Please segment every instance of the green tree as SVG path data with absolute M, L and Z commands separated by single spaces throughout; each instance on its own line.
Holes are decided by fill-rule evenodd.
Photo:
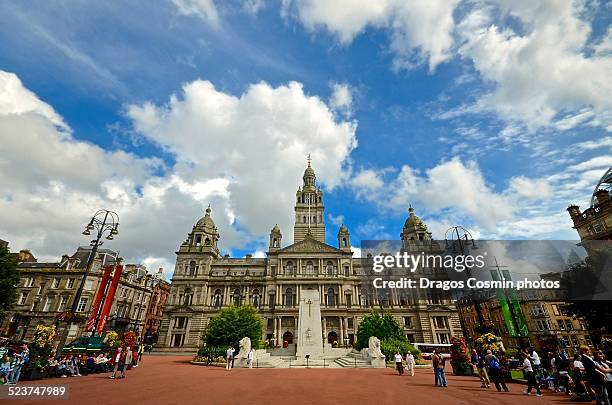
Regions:
M 374 335 L 382 341 L 398 340 L 408 342 L 399 323 L 389 314 L 385 314 L 381 316 L 379 312 L 373 310 L 363 318 L 359 325 L 357 333 L 357 349 L 360 350 L 368 347 L 369 338 Z
M 211 318 L 205 331 L 204 330 L 203 340 L 208 346 L 219 347 L 225 347 L 231 345 L 237 347 L 240 340 L 245 337 L 249 337 L 251 340 L 252 347 L 257 348 L 261 346 L 263 323 L 254 307 L 245 305 L 238 307 L 231 307 L 223 310 L 217 315 Z
M 10 310 L 14 305 L 17 299 L 17 286 L 19 282 L 20 276 L 19 270 L 17 268 L 18 261 L 16 255 L 10 253 L 10 251 L 5 246 L 0 246 L 0 320 L 4 319 L 6 312 Z

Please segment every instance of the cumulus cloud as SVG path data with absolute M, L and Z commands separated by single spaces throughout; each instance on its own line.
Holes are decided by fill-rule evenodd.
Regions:
M 175 156 L 176 164 L 169 168 L 158 158 L 144 158 L 119 150 L 110 151 L 75 138 L 61 117 L 20 83 L 16 76 L 0 72 L 11 80 L 0 81 L 0 94 L 10 94 L 11 105 L 3 100 L 0 112 L 0 142 L 3 146 L 0 155 L 0 233 L 14 249 L 29 248 L 43 259 L 53 259 L 78 245 L 89 243 L 80 234 L 93 211 L 103 207 L 117 211 L 120 216 L 120 234 L 114 242 L 107 242 L 108 248 L 119 248 L 126 259 L 150 264 L 154 269 L 174 262 L 174 252 L 203 212 L 208 203 L 212 203 L 213 217 L 221 233 L 222 250 L 246 248 L 252 243 L 265 238 L 275 222 L 279 223 L 288 244 L 292 236 L 294 193 L 299 185 L 309 152 L 321 185 L 330 189 L 340 184 L 347 169 L 347 158 L 356 144 L 356 123 L 338 120 L 331 108 L 319 98 L 305 94 L 300 84 L 292 83 L 274 88 L 265 83 L 253 84 L 240 98 L 217 90 L 211 83 L 199 80 L 186 84 L 179 95 L 172 96 L 168 104 L 158 106 L 148 103 L 126 106 L 126 115 L 133 120 L 134 129 Z
M 353 101 L 353 96 L 351 87 L 347 84 L 333 83 L 332 86 L 332 94 L 330 98 L 330 106 L 334 109 L 348 116 L 351 114 L 352 107 Z
M 454 27 L 453 12 L 459 0 L 420 0 L 408 2 L 399 0 L 385 0 L 379 1 L 357 0 L 331 1 L 317 0 L 287 1 L 284 13 L 293 15 L 310 31 L 322 28 L 336 35 L 341 44 L 347 45 L 358 35 L 369 28 L 383 29 L 389 31 L 391 51 L 395 54 L 394 65 L 397 69 L 411 68 L 426 62 L 431 70 L 451 56 L 451 48 L 453 44 L 452 31 Z
M 493 85 L 493 90 L 480 98 L 470 108 L 462 107 L 463 112 L 494 112 L 506 121 L 522 123 L 529 131 L 550 126 L 562 130 L 570 129 L 585 121 L 610 129 L 610 120 L 612 85 L 608 77 L 612 67 L 612 60 L 608 55 L 596 52 L 589 56 L 583 50 L 587 47 L 591 32 L 590 22 L 585 17 L 586 2 L 550 1 L 541 2 L 498 0 L 479 1 L 456 27 L 459 40 L 458 54 L 470 61 L 483 79 Z M 513 26 L 506 23 L 511 17 L 520 23 Z

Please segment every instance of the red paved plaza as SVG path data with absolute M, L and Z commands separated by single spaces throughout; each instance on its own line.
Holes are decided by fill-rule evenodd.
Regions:
M 477 378 L 457 377 L 448 373 L 449 388 L 438 388 L 433 386 L 433 372 L 429 369 L 417 369 L 414 377 L 396 375 L 392 369 L 235 369 L 230 371 L 220 368 L 190 365 L 188 357 L 166 356 L 147 356 L 139 368 L 128 371 L 128 378 L 121 380 L 110 380 L 107 375 L 98 374 L 81 377 L 42 380 L 35 384 L 66 384 L 70 386 L 70 399 L 59 403 L 96 405 L 109 404 L 152 404 L 159 403 L 182 404 L 324 404 L 432 404 L 520 404 L 568 403 L 569 397 L 544 391 L 544 397 L 528 397 L 521 393 L 525 386 L 510 383 L 510 393 L 499 393 L 493 389 L 481 390 Z M 19 404 L 49 403 L 49 401 L 31 401 L 19 400 Z

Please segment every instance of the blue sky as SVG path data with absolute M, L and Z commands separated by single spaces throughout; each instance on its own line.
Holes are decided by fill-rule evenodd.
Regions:
M 564 210 L 570 202 L 585 206 L 599 177 L 612 163 L 611 51 L 610 2 L 530 2 L 492 1 L 402 2 L 388 0 L 375 3 L 304 1 L 266 2 L 215 2 L 211 0 L 177 0 L 154 2 L 0 2 L 0 72 L 0 138 L 8 147 L 0 151 L 0 182 L 6 182 L 0 193 L 0 236 L 16 248 L 28 248 L 45 259 L 56 257 L 85 242 L 78 235 L 90 212 L 102 205 L 120 212 L 125 233 L 112 244 L 130 260 L 171 269 L 175 250 L 209 202 L 222 236 L 222 249 L 237 255 L 265 250 L 267 231 L 279 222 L 285 239 L 291 239 L 293 194 L 300 183 L 307 153 L 313 153 L 313 165 L 326 192 L 328 242 L 333 244 L 340 221 L 350 228 L 354 246 L 362 239 L 398 237 L 410 203 L 439 239 L 450 225 L 463 224 L 480 237 L 568 239 L 577 237 Z

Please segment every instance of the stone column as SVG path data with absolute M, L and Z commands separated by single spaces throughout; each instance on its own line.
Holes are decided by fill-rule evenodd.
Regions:
M 339 340 L 338 345 L 339 347 L 343 345 L 344 345 L 344 318 L 339 316 L 338 318 L 339 322 L 339 332 L 340 332 L 339 336 Z
M 327 332 L 326 321 L 326 317 L 322 317 L 323 334 L 324 336 L 325 341 L 327 344 Z

